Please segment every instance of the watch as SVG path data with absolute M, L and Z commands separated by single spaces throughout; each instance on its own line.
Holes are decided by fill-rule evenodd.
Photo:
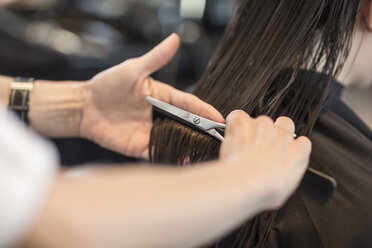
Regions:
M 11 84 L 10 89 L 9 108 L 12 110 L 27 124 L 29 123 L 28 117 L 29 107 L 29 102 L 35 79 L 33 78 L 16 77 L 12 83 Z

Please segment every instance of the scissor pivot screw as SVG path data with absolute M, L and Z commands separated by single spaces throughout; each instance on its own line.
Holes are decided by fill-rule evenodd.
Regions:
M 195 117 L 197 118 L 194 118 L 193 122 L 194 120 L 194 124 L 200 124 L 200 120 L 201 121 L 199 117 Z

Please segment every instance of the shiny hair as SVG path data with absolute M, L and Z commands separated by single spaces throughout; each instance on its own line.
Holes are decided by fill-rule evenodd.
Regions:
M 340 71 L 349 53 L 360 0 L 240 0 L 234 17 L 226 31 L 214 56 L 211 60 L 193 92 L 198 97 L 214 106 L 225 117 L 234 109 L 242 109 L 252 116 L 267 115 L 274 118 L 284 115 L 293 119 L 296 124 L 298 134 L 310 136 L 314 124 L 327 97 L 332 80 Z M 183 164 L 207 161 L 218 157 L 220 142 L 215 139 L 176 122 L 165 117 L 159 117 L 154 122 L 150 142 L 150 160 L 156 163 Z M 249 247 L 257 243 L 252 239 L 254 219 L 245 226 L 250 226 L 249 232 L 239 238 L 240 247 Z M 313 77 L 306 76 L 298 80 L 298 73 L 301 70 L 321 73 L 315 83 Z

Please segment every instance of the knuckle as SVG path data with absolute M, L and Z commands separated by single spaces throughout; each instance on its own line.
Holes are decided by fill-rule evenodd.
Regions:
M 242 110 L 235 110 L 231 113 L 234 115 L 236 115 L 236 118 L 243 119 L 246 115 L 246 113 Z
M 183 108 L 187 110 L 190 110 L 190 102 L 186 99 L 188 98 L 183 98 L 185 99 L 182 99 L 180 103 L 182 105 L 182 109 Z
M 227 122 L 228 126 L 235 125 L 241 125 L 243 123 L 244 119 L 244 115 L 246 115 L 244 111 L 240 110 L 235 110 L 231 112 L 227 118 Z
M 228 137 L 234 137 L 236 139 L 240 138 L 242 136 L 241 133 L 242 133 L 241 130 L 243 129 L 243 125 L 244 125 L 242 121 L 241 120 L 237 120 L 232 123 L 230 123 L 227 127 L 225 135 L 226 139 Z
M 276 131 L 280 141 L 282 142 L 286 142 L 289 143 L 289 142 L 294 140 L 292 135 L 286 130 L 279 128 L 277 129 L 276 130 Z
M 257 121 L 260 125 L 269 126 L 273 125 L 274 123 L 273 121 L 269 116 L 263 115 L 264 116 L 260 116 L 256 119 Z
M 237 117 L 233 119 L 233 120 L 228 123 L 228 127 L 229 126 L 233 129 L 238 128 L 242 126 L 243 126 L 244 122 L 242 118 L 238 116 Z
M 192 95 L 186 94 L 180 99 L 179 98 L 179 103 L 178 103 L 180 107 L 184 109 L 189 111 L 193 111 L 193 109 L 191 109 L 191 104 L 194 100 Z
M 286 125 L 293 126 L 294 124 L 293 120 L 291 118 L 284 116 L 282 116 L 280 117 L 276 120 Z
M 310 152 L 311 152 L 312 147 L 312 143 L 308 137 L 302 136 L 300 137 L 296 140 L 296 141 L 299 146 L 304 150 Z
M 198 97 L 190 93 L 186 93 L 186 94 L 190 99 L 192 101 L 197 102 L 201 103 L 200 102 L 204 103 L 204 101 L 203 101 Z

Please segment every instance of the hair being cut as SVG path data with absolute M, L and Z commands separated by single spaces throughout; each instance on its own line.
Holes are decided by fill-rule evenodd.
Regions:
M 226 31 L 215 54 L 198 83 L 193 93 L 200 98 L 214 106 L 225 117 L 234 109 L 242 109 L 252 116 L 267 115 L 274 118 L 284 115 L 293 119 L 297 128 L 296 133 L 302 135 L 310 135 L 315 122 L 323 105 L 327 98 L 332 79 L 339 73 L 349 52 L 360 0 L 240 0 L 234 17 Z M 155 119 L 150 142 L 150 158 L 152 162 L 184 165 L 186 160 L 190 164 L 218 158 L 220 142 L 213 138 L 178 123 L 165 117 Z M 251 247 L 259 244 L 260 240 L 255 235 L 255 221 L 251 220 L 245 227 L 233 247 Z M 321 73 L 316 82 L 310 77 L 298 79 L 297 75 L 300 70 L 317 71 Z

